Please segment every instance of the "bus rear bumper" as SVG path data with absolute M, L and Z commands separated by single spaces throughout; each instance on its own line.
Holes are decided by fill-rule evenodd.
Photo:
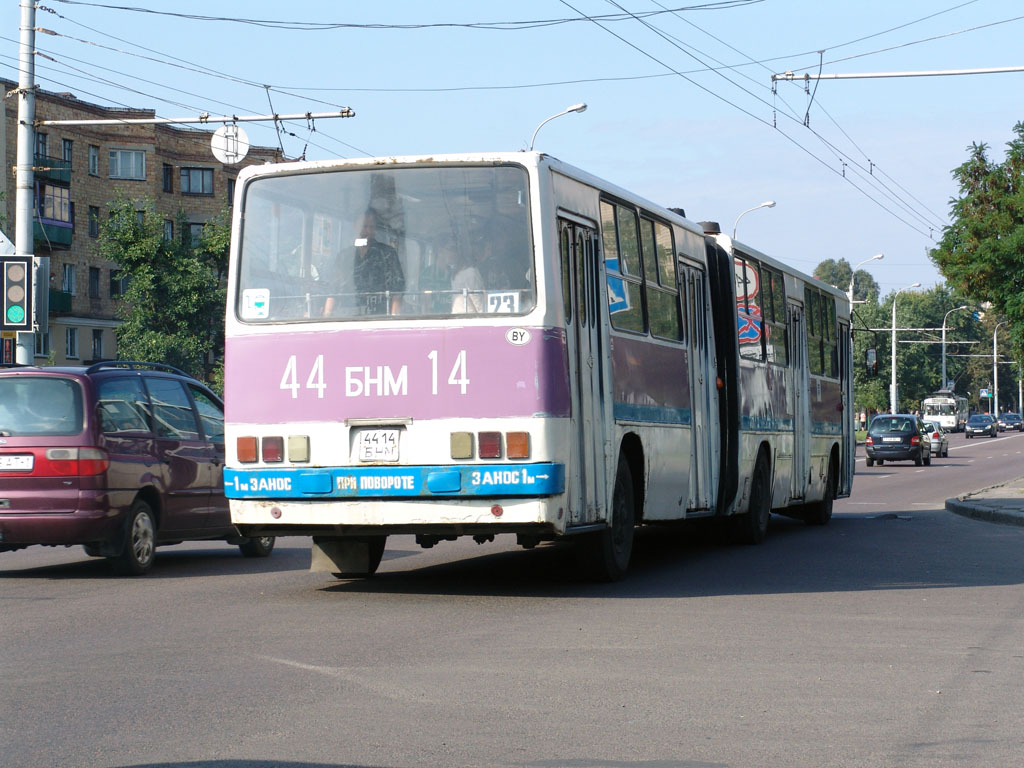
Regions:
M 245 536 L 287 536 L 425 534 L 445 536 L 509 533 L 521 533 L 562 535 L 568 523 L 564 498 L 560 497 L 532 499 L 507 498 L 503 499 L 390 500 L 311 501 L 230 499 L 231 520 Z

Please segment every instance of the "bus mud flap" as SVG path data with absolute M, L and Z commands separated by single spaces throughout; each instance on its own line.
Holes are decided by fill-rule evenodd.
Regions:
M 313 537 L 310 571 L 350 575 L 370 575 L 375 572 L 380 561 L 380 553 L 375 551 L 377 542 L 373 540 L 379 537 L 325 537 Z

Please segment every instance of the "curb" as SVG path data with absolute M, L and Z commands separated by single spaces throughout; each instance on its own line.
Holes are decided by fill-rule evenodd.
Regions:
M 946 499 L 945 506 L 946 510 L 961 516 L 981 521 L 1007 525 L 1024 526 L 1024 511 L 1011 511 L 969 502 L 962 498 Z
M 987 494 L 994 490 L 1011 486 L 1016 486 L 1020 489 L 1021 480 L 1014 480 L 978 490 L 962 496 L 945 500 L 945 510 L 961 516 L 981 521 L 1005 525 L 1024 526 L 1024 499 L 1018 504 L 1011 505 L 987 503 L 985 498 L 976 498 L 981 494 Z

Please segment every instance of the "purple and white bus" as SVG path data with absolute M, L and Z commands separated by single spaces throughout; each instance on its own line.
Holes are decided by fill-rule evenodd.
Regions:
M 853 445 L 850 313 L 844 294 L 771 258 L 544 154 L 517 153 L 381 158 L 249 166 L 239 176 L 235 201 L 226 329 L 226 487 L 233 521 L 246 536 L 312 535 L 313 569 L 347 577 L 375 572 L 390 534 L 412 534 L 424 548 L 462 535 L 485 541 L 512 533 L 525 548 L 552 539 L 573 538 L 582 563 L 597 579 L 619 579 L 628 568 L 635 526 L 700 517 L 725 517 L 739 539 L 755 544 L 764 537 L 772 510 L 822 524 L 830 519 L 833 499 L 851 491 Z

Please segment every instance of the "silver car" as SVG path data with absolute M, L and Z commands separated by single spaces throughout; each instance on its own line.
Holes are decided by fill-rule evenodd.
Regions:
M 931 452 L 934 457 L 948 457 L 948 436 L 939 423 L 935 421 L 926 421 L 925 424 L 929 431 L 929 437 L 931 445 Z

